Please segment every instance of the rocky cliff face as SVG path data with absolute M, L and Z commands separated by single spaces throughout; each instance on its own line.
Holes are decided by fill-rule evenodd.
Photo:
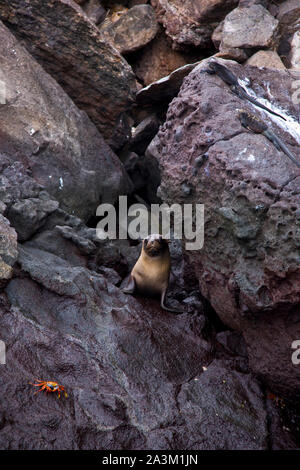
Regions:
M 299 365 L 292 361 L 292 344 L 300 338 L 299 168 L 288 155 L 300 162 L 298 41 L 299 5 L 294 0 L 271 2 L 264 0 L 223 1 L 113 0 L 0 0 L 0 118 L 0 341 L 5 343 L 5 364 L 0 363 L 0 448 L 5 449 L 191 450 L 222 449 L 299 449 L 300 435 Z M 121 291 L 142 247 L 139 240 L 100 240 L 96 233 L 96 207 L 102 203 L 115 204 L 121 194 L 129 196 L 129 203 L 200 203 L 205 205 L 204 248 L 191 253 L 179 239 L 170 241 L 172 269 L 167 301 L 182 307 L 185 313 L 176 315 L 161 309 L 158 300 L 126 295 Z M 42 391 L 34 395 L 36 380 L 55 381 L 66 389 L 68 397 Z M 210 74 L 213 60 L 226 67 L 227 75 Z M 240 110 L 251 115 L 256 127 L 241 122 Z
M 0 36 L 2 43 L 6 45 L 1 51 L 1 68 L 2 86 L 5 96 L 0 111 L 2 120 L 0 150 L 5 180 L 1 189 L 1 197 L 11 213 L 23 213 L 27 210 L 32 213 L 35 209 L 46 214 L 57 208 L 53 202 L 47 208 L 39 195 L 44 189 L 61 203 L 61 207 L 81 217 L 85 220 L 94 214 L 100 200 L 113 202 L 119 194 L 127 193 L 130 186 L 128 179 L 118 159 L 85 114 L 79 110 L 52 77 L 47 74 L 18 43 L 14 37 L 5 27 L 0 25 Z M 13 191 L 23 192 L 14 198 Z M 50 198 L 43 193 L 43 201 Z M 29 190 L 30 183 L 36 187 Z M 32 226 L 31 233 L 36 228 Z M 22 171 L 24 176 L 19 176 Z
M 284 390 L 296 393 L 299 388 L 299 378 L 291 361 L 291 341 L 300 335 L 298 310 L 299 294 L 298 198 L 299 168 L 262 135 L 250 133 L 241 124 L 238 113 L 240 107 L 261 116 L 299 159 L 300 126 L 293 116 L 297 115 L 297 107 L 286 96 L 286 90 L 291 90 L 297 75 L 276 71 L 259 71 L 255 68 L 225 63 L 241 81 L 249 78 L 253 92 L 265 97 L 266 102 L 275 103 L 287 120 L 275 116 L 232 93 L 229 87 L 219 77 L 209 76 L 206 71 L 208 64 L 204 61 L 185 78 L 178 97 L 171 102 L 166 121 L 152 143 L 149 152 L 159 160 L 162 178 L 159 193 L 165 202 L 189 202 L 205 204 L 205 240 L 203 250 L 188 253 L 194 264 L 201 292 L 209 301 L 225 324 L 244 333 L 249 348 L 250 362 L 257 372 L 265 375 Z M 187 185 L 190 190 L 188 194 L 183 190 Z M 290 378 L 287 385 L 287 374 Z
M 49 74 L 53 76 L 74 101 L 78 107 L 86 112 L 105 138 L 109 139 L 117 133 L 126 135 L 126 130 L 122 125 L 122 115 L 133 103 L 135 91 L 134 75 L 126 62 L 110 44 L 104 41 L 98 29 L 75 2 L 71 0 L 52 0 L 48 2 L 37 0 L 30 2 L 30 9 L 23 0 L 17 0 L 12 2 L 0 1 L 0 15 L 5 24 L 11 27 L 19 39 L 23 41 L 29 51 L 33 55 Z

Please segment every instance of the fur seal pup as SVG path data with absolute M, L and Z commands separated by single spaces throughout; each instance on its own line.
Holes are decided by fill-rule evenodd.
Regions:
M 165 304 L 165 299 L 168 286 L 171 266 L 171 261 L 168 243 L 160 234 L 152 234 L 144 239 L 140 256 L 132 270 L 128 284 L 122 291 L 127 294 L 132 294 L 136 291 L 144 295 L 152 297 L 156 296 L 160 296 L 161 302 L 161 307 L 165 310 L 176 313 L 183 313 L 183 310 L 167 307 Z

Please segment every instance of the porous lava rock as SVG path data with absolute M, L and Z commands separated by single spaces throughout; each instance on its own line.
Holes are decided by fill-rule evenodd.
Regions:
M 194 265 L 202 294 L 209 300 L 223 322 L 232 328 L 243 332 L 247 344 L 251 367 L 274 387 L 286 394 L 298 393 L 300 382 L 300 374 L 291 359 L 292 353 L 291 342 L 300 337 L 299 305 L 300 301 L 300 244 L 299 192 L 300 170 L 262 134 L 255 134 L 243 128 L 237 114 L 241 108 L 262 119 L 300 161 L 298 111 L 293 88 L 299 74 L 283 71 L 238 66 L 235 62 L 222 61 L 238 78 L 248 92 L 283 115 L 286 120 L 276 117 L 232 93 L 229 87 L 220 77 L 206 74 L 207 61 L 203 61 L 184 80 L 178 97 L 173 100 L 169 107 L 166 121 L 148 148 L 147 153 L 159 162 L 161 183 L 158 193 L 165 203 L 200 203 L 205 205 L 204 247 L 200 250 L 187 252 Z

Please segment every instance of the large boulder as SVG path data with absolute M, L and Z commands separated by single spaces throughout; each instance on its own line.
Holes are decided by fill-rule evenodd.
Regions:
M 149 5 L 138 5 L 132 8 L 131 8 L 116 21 L 105 27 L 100 29 L 103 37 L 109 42 L 122 54 L 130 53 L 140 49 L 153 40 L 158 31 L 158 25 L 153 8 Z
M 184 78 L 197 66 L 199 62 L 194 62 L 196 63 L 186 64 L 172 71 L 169 75 L 165 76 L 141 89 L 137 94 L 137 103 L 142 106 L 150 105 L 154 103 L 156 105 L 164 103 L 165 104 L 169 102 L 178 94 L 179 90 Z
M 168 110 L 166 122 L 148 148 L 147 153 L 159 161 L 161 176 L 160 196 L 166 203 L 205 203 L 205 237 L 203 249 L 187 253 L 194 264 L 201 292 L 210 302 L 224 323 L 243 332 L 249 349 L 249 357 L 252 368 L 283 393 L 290 394 L 299 390 L 300 379 L 291 360 L 291 343 L 300 337 L 300 319 L 298 313 L 300 301 L 299 204 L 299 192 L 300 172 L 296 165 L 282 152 L 277 150 L 265 136 L 246 131 L 238 118 L 238 110 L 242 108 L 263 119 L 273 131 L 289 148 L 300 162 L 299 142 L 300 138 L 297 103 L 293 93 L 287 94 L 286 89 L 292 90 L 299 75 L 295 73 L 239 66 L 235 63 L 223 61 L 248 89 L 252 95 L 285 116 L 286 121 L 262 110 L 246 100 L 241 100 L 219 77 L 206 74 L 207 61 L 203 61 L 185 78 L 178 97 L 173 100 Z
M 235 9 L 227 15 L 222 25 L 221 43 L 220 47 L 224 49 L 229 48 L 265 48 L 274 46 L 276 39 L 276 34 L 278 31 L 278 27 L 279 21 L 274 18 L 263 5 L 255 5 L 257 4 L 246 7 L 239 7 Z
M 0 155 L 1 198 L 7 206 L 8 217 L 16 228 L 22 240 L 28 238 L 44 221 L 46 216 L 56 209 L 59 201 L 64 209 L 85 219 L 95 214 L 95 209 L 101 201 L 114 202 L 118 195 L 127 193 L 130 186 L 127 177 L 120 161 L 105 142 L 93 123 L 89 119 L 85 113 L 79 110 L 52 77 L 47 74 L 42 68 L 18 42 L 14 36 L 0 23 L 0 38 L 3 45 L 0 54 L 1 59 L 0 90 L 2 102 L 0 109 L 1 126 Z
M 69 95 L 81 110 L 86 111 L 89 116 L 106 139 L 112 139 L 117 128 L 122 126 L 122 115 L 130 107 L 134 100 L 135 88 L 135 78 L 129 65 L 111 45 L 103 40 L 100 32 L 96 26 L 76 3 L 71 0 L 33 0 L 29 2 L 24 0 L 0 1 L 0 17 L 3 21 L 24 44 L 27 49 L 39 62 L 48 73 L 53 76 Z
M 226 15 L 230 11 L 238 4 L 238 0 L 187 0 L 183 2 L 182 0 L 151 0 L 151 4 L 155 9 L 158 21 L 162 23 L 168 36 L 173 40 L 174 47 L 179 48 L 188 46 L 199 47 L 208 47 L 211 43 L 211 36 L 214 29 L 217 25 Z

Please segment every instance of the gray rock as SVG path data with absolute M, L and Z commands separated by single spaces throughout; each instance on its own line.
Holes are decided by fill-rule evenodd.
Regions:
M 17 235 L 14 229 L 10 225 L 8 220 L 0 214 L 0 287 L 2 287 L 7 281 L 11 279 L 13 272 L 13 266 L 18 257 L 17 240 Z
M 101 34 L 97 27 L 73 0 L 32 0 L 28 3 L 21 0 L 0 0 L 0 16 L 5 23 L 22 42 L 28 50 L 51 76 L 57 81 L 80 109 L 85 111 L 107 141 L 111 138 L 114 133 L 115 127 L 119 125 L 120 118 L 130 107 L 134 103 L 135 90 L 135 78 L 129 65 L 112 46 L 101 38 Z M 58 122 L 63 126 L 65 121 L 62 117 Z M 66 133 L 72 128 L 67 126 Z M 7 42 L 3 37 L 3 45 Z M 11 51 L 15 47 L 11 45 Z
M 279 6 L 277 15 L 277 19 L 279 20 L 281 32 L 283 34 L 293 34 L 298 31 L 299 27 L 300 11 L 300 6 L 298 0 L 286 0 Z
M 100 201 L 113 203 L 120 193 L 125 195 L 130 187 L 127 176 L 117 156 L 112 152 L 88 117 L 76 107 L 72 101 L 49 75 L 42 69 L 4 26 L 0 23 L 0 39 L 5 46 L 1 50 L 1 78 L 5 92 L 5 103 L 1 104 L 0 109 L 3 136 L 0 143 L 0 176 L 1 180 L 0 193 L 2 201 L 6 204 L 19 204 L 21 199 L 38 198 L 42 188 L 46 191 L 60 203 L 63 209 L 84 219 L 94 215 Z M 41 210 L 42 214 L 48 213 L 54 208 L 54 203 L 45 210 L 45 202 L 30 201 L 32 203 L 22 202 L 28 208 L 31 203 L 39 213 L 40 209 L 36 204 L 44 206 Z M 20 212 L 17 205 L 14 210 Z
M 260 68 L 262 67 L 274 69 L 285 69 L 285 67 L 278 54 L 274 51 L 265 51 L 261 50 L 256 53 L 247 60 L 246 64 L 249 65 L 255 66 Z
M 243 338 L 240 333 L 236 332 L 226 331 L 222 331 L 216 335 L 216 338 L 217 342 L 221 344 L 225 349 L 233 354 L 245 357 L 247 357 L 247 351 L 245 342 Z
M 88 262 L 87 258 L 83 256 L 82 252 L 76 245 L 73 241 L 62 236 L 62 235 L 59 231 L 54 229 L 46 231 L 44 227 L 43 230 L 39 233 L 34 236 L 28 241 L 24 243 L 24 247 L 30 247 L 51 253 L 68 262 L 72 266 L 80 266 L 87 267 Z
M 253 381 L 250 375 L 227 370 L 226 363 L 219 361 L 213 361 L 203 373 L 181 387 L 178 399 L 179 408 L 185 424 L 187 433 L 192 433 L 197 429 L 198 436 L 194 435 L 194 441 L 190 449 L 216 450 L 229 449 L 241 450 L 250 449 L 265 449 L 267 445 L 267 429 L 266 412 L 264 408 L 264 397 L 257 382 Z M 177 444 L 180 449 L 183 445 L 183 439 Z
M 128 151 L 122 156 L 122 160 L 125 168 L 133 183 L 134 187 L 134 192 L 138 191 L 143 190 L 148 183 L 150 176 L 145 164 L 145 158 L 133 152 Z
M 18 201 L 9 208 L 7 215 L 11 223 L 17 232 L 19 241 L 23 241 L 29 238 L 39 229 L 43 226 L 48 215 L 55 211 L 59 206 L 58 201 L 51 199 L 46 192 L 41 191 L 39 198 L 30 198 Z
M 58 208 L 59 203 L 46 192 L 28 173 L 22 163 L 18 162 L 14 162 L 10 163 L 8 159 L 0 154 L 0 197 L 4 206 L 3 210 L 10 222 L 17 232 L 19 241 L 25 241 L 44 225 L 48 216 Z
M 112 23 L 108 26 L 100 29 L 101 35 L 109 42 L 122 54 L 127 54 L 142 48 L 152 40 L 156 35 L 158 31 L 158 25 L 153 8 L 149 5 L 137 5 L 125 12 L 117 21 Z
M 300 38 L 299 31 L 296 31 L 289 39 L 288 41 L 290 46 L 290 50 L 287 58 L 289 65 L 292 69 L 300 69 Z
M 96 24 L 102 23 L 100 22 L 104 20 L 104 19 L 106 15 L 106 11 L 102 5 L 101 6 L 100 0 L 88 0 L 83 6 L 83 8 L 85 12 L 90 19 L 90 20 Z
M 263 7 L 255 4 L 244 8 L 239 7 L 235 9 L 227 15 L 223 23 L 221 46 L 223 48 L 266 48 L 272 46 L 275 40 L 275 36 L 277 31 L 279 22 Z
M 157 15 L 158 21 L 162 23 L 168 36 L 173 40 L 173 46 L 179 48 L 190 46 L 204 48 L 210 45 L 211 41 L 211 35 L 214 29 L 217 25 L 226 15 L 230 11 L 238 4 L 238 0 L 214 0 L 209 2 L 200 0 L 186 0 L 183 2 L 180 0 L 151 0 L 151 4 L 155 9 Z
M 200 63 L 198 62 L 192 64 L 187 64 L 171 72 L 171 74 L 156 81 L 138 91 L 137 96 L 137 103 L 141 105 L 145 105 L 153 103 L 160 103 L 163 101 L 169 102 L 170 100 L 178 94 L 181 85 L 185 76 L 186 76 Z
M 141 122 L 138 125 L 134 130 L 130 143 L 130 149 L 136 152 L 140 155 L 144 154 L 144 153 L 150 142 L 156 134 L 158 130 L 159 126 L 159 121 L 156 116 L 157 115 L 152 114 L 146 118 Z

